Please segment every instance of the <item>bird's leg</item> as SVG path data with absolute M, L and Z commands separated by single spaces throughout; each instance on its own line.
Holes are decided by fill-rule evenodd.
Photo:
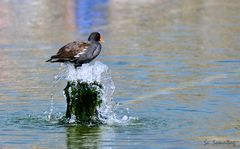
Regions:
M 81 67 L 82 65 L 82 63 L 77 63 L 75 65 L 74 63 L 75 70 L 77 67 Z

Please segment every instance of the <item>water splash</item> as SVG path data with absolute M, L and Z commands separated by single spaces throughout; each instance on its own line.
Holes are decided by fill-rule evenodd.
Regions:
M 51 98 L 49 111 L 48 113 L 48 117 L 47 115 L 48 120 L 49 120 L 53 119 L 54 105 L 54 100 L 55 90 L 58 84 L 58 82 L 64 78 L 64 74 L 66 70 L 62 67 L 63 65 L 62 63 L 60 68 L 59 66 L 59 70 L 58 73 L 55 74 L 53 78 L 52 85 L 52 89 L 50 97 Z
M 118 116 L 115 111 L 117 110 L 118 106 L 119 105 L 112 101 L 113 96 L 115 88 L 115 86 L 111 76 L 111 72 L 107 65 L 104 64 L 98 61 L 94 62 L 96 63 L 90 64 L 84 64 L 76 69 L 74 67 L 72 64 L 66 64 L 66 73 L 65 80 L 70 81 L 74 81 L 79 80 L 83 82 L 92 83 L 95 81 L 102 84 L 103 88 L 101 97 L 103 102 L 101 106 L 101 107 L 98 108 L 99 118 L 103 123 L 113 125 L 119 123 L 126 123 L 130 121 L 131 117 L 124 115 L 121 117 Z M 74 117 L 69 121 L 73 123 L 75 122 Z

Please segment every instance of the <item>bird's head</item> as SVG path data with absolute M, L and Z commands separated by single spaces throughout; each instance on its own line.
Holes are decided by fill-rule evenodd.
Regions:
M 100 42 L 104 42 L 103 38 L 100 34 L 99 32 L 92 32 L 89 37 L 88 40 L 89 41 L 95 41 Z

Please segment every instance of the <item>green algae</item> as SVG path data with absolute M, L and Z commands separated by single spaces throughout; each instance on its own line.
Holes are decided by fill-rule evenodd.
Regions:
M 76 122 L 88 122 L 98 118 L 97 108 L 101 106 L 102 101 L 101 97 L 102 93 L 101 88 L 102 90 L 102 86 L 101 84 L 97 82 L 90 83 L 84 82 L 82 82 L 79 80 L 75 81 L 68 81 L 66 86 L 64 89 L 64 93 L 66 97 L 67 104 L 66 117 L 68 119 L 70 119 L 73 114 L 76 118 Z

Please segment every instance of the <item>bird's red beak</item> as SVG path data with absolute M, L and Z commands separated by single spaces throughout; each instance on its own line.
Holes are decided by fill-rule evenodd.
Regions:
M 104 42 L 104 39 L 101 35 L 100 40 L 100 42 Z

